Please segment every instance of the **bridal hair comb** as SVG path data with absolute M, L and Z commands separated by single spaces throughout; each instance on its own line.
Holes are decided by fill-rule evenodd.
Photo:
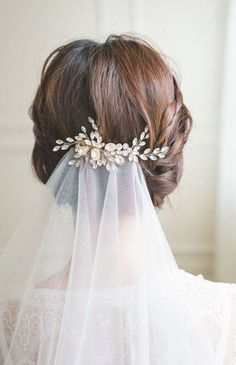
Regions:
M 127 143 L 104 143 L 101 134 L 99 133 L 98 122 L 96 123 L 90 116 L 87 120 L 91 123 L 92 131 L 88 134 L 87 130 L 83 125 L 81 128 L 81 132 L 73 138 L 67 136 L 66 141 L 60 140 L 56 140 L 56 145 L 53 149 L 53 151 L 63 150 L 67 150 L 69 147 L 74 146 L 75 150 L 74 158 L 67 163 L 79 167 L 82 157 L 89 161 L 94 169 L 100 166 L 105 166 L 108 171 L 116 170 L 118 166 L 122 165 L 125 161 L 125 156 L 130 161 L 140 162 L 138 158 L 145 160 L 157 160 L 157 158 L 164 158 L 169 148 L 168 146 L 158 147 L 152 150 L 148 148 L 141 152 L 138 150 L 147 143 L 145 140 L 149 138 L 148 127 L 147 125 L 144 130 L 140 135 L 139 138 L 135 137 L 132 142 L 132 147 Z

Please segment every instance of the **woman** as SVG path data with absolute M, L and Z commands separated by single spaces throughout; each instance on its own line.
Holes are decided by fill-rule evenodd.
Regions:
M 191 114 L 185 105 L 176 78 L 162 55 L 150 45 L 137 37 L 126 35 L 110 35 L 103 44 L 90 40 L 78 40 L 57 48 L 45 61 L 39 86 L 30 111 L 34 126 L 35 142 L 32 155 L 33 168 L 40 181 L 45 185 L 30 212 L 20 226 L 0 258 L 0 364 L 111 365 L 236 364 L 236 288 L 234 284 L 213 283 L 200 276 L 191 275 L 178 268 L 161 228 L 154 207 L 161 208 L 165 199 L 177 186 L 182 173 L 183 150 L 192 126 Z

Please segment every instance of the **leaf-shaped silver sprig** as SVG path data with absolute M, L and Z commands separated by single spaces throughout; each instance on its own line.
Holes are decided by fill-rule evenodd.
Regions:
M 69 137 L 68 138 L 67 136 L 66 141 L 64 141 L 60 139 L 56 140 L 56 143 L 57 145 L 53 147 L 53 151 L 55 152 L 61 149 L 62 150 L 66 150 L 71 146 L 83 140 L 88 142 L 90 139 L 89 135 L 88 135 L 86 127 L 82 126 L 81 127 L 81 132 L 77 133 L 79 134 L 73 137 L 75 138 Z M 95 129 L 97 127 L 93 119 L 89 117 L 88 118 L 89 121 L 92 125 L 93 129 Z
M 148 139 L 149 135 L 149 133 L 148 126 L 146 126 L 143 132 L 142 131 L 139 137 L 139 139 L 136 137 L 134 138 L 132 142 L 132 146 L 133 148 L 138 147 L 144 146 L 146 143 L 145 139 Z
M 62 150 L 66 150 L 71 146 L 77 142 L 71 137 L 67 137 L 66 140 L 67 141 L 59 140 L 61 139 L 56 140 L 56 143 L 57 145 L 53 147 L 53 151 L 55 152 L 61 149 Z
M 169 148 L 168 146 L 162 146 L 164 147 L 159 147 L 155 148 L 152 152 L 150 148 L 148 148 L 139 156 L 142 160 L 146 160 L 150 159 L 154 161 L 158 159 L 159 156 L 159 158 L 163 158 L 165 157 L 167 152 L 168 152 Z
M 144 130 L 145 131 L 142 131 L 139 137 L 140 138 L 135 137 L 132 142 L 132 147 L 129 147 L 130 151 L 128 155 L 128 157 L 129 161 L 133 161 L 138 162 L 138 157 L 142 156 L 141 155 L 139 151 L 141 147 L 145 145 L 146 143 L 145 138 L 146 140 L 149 136 L 149 132 L 148 127 L 147 125 Z
M 154 161 L 155 159 L 156 161 L 158 157 L 160 158 L 164 158 L 169 149 L 169 147 L 167 146 L 161 146 L 163 147 L 159 147 L 155 148 L 152 152 L 150 148 L 145 149 L 144 152 L 140 153 L 137 153 L 137 156 L 143 160 L 147 160 L 150 159 Z M 147 143 L 144 140 L 149 138 L 149 130 L 147 125 L 144 130 L 140 135 L 140 137 L 138 141 L 137 138 L 133 140 L 134 149 L 139 149 L 140 147 L 145 145 Z M 137 162 L 137 159 L 133 159 L 136 160 Z
M 99 122 L 97 120 L 97 123 L 95 123 L 94 119 L 93 119 L 90 117 L 88 117 L 88 120 L 90 124 L 91 122 L 92 128 L 96 131 L 98 131 Z

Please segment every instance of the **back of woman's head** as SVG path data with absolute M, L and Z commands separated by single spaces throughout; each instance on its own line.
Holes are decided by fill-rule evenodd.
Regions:
M 137 37 L 123 34 L 110 36 L 102 43 L 86 39 L 73 41 L 56 49 L 49 55 L 44 64 L 41 77 L 41 81 L 30 109 L 30 116 L 34 123 L 35 142 L 32 154 L 32 162 L 35 173 L 42 182 L 46 183 L 60 159 L 68 151 L 60 151 L 55 154 L 52 150 L 56 140 L 76 135 L 82 125 L 88 126 L 88 115 L 99 122 L 101 133 L 105 142 L 124 142 L 131 143 L 134 137 L 139 135 L 148 124 L 150 136 L 148 141 L 150 148 L 166 145 L 170 147 L 164 159 L 141 161 L 148 188 L 154 205 L 160 208 L 166 196 L 174 190 L 178 183 L 182 174 L 183 148 L 187 140 L 192 124 L 192 118 L 183 101 L 182 95 L 175 77 L 170 67 L 163 56 L 148 43 Z

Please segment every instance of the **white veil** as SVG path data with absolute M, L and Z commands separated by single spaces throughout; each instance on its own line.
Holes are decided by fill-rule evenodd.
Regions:
M 94 170 L 87 161 L 83 160 L 79 168 L 67 164 L 74 154 L 72 148 L 64 156 L 58 164 L 48 182 L 43 188 L 27 217 L 23 221 L 0 257 L 0 364 L 9 365 L 52 365 L 166 365 L 181 364 L 215 365 L 213 347 L 204 328 L 204 319 L 194 306 L 161 228 L 146 185 L 145 178 L 139 163 L 127 161 L 115 171 L 108 172 L 103 166 Z

